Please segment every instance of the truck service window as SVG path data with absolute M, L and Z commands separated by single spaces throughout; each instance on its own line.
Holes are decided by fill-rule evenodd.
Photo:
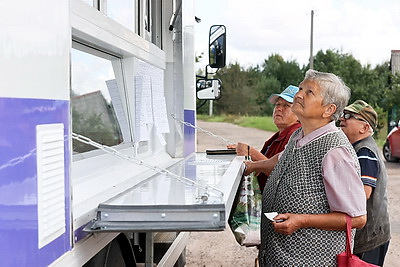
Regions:
M 120 125 L 118 121 L 112 98 L 116 99 L 117 91 L 117 87 L 111 61 L 76 49 L 72 49 L 71 56 L 71 102 L 72 124 L 72 131 L 77 134 L 82 135 L 91 139 L 96 142 L 109 146 L 114 146 L 123 142 L 123 138 Z M 73 154 L 86 152 L 96 149 L 95 147 L 73 140 Z M 120 60 L 116 57 L 115 60 Z
M 135 29 L 136 25 L 135 21 L 136 17 L 135 10 L 135 1 L 123 1 L 119 0 L 121 1 L 107 1 L 107 11 L 106 13 L 108 17 L 113 19 L 114 20 L 127 28 L 132 31 L 138 33 Z
M 93 0 L 81 0 L 91 6 L 93 6 Z

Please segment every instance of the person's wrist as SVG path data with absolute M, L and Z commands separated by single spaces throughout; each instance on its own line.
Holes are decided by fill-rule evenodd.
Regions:
M 299 225 L 300 228 L 305 228 L 309 227 L 308 225 L 310 224 L 309 220 L 311 219 L 309 215 L 308 214 L 304 214 L 302 215 L 298 215 L 299 219 L 300 219 L 299 222 L 300 222 Z

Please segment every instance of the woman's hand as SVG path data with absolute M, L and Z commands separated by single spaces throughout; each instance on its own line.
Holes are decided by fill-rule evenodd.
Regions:
M 257 175 L 262 172 L 266 174 L 268 176 L 277 163 L 278 161 L 278 154 L 275 155 L 269 159 L 256 161 L 244 161 L 245 165 L 246 165 L 246 169 L 244 173 L 245 175 L 249 175 L 250 173 L 255 172 L 256 174 Z
M 242 143 L 238 143 L 236 146 L 236 151 L 237 155 L 242 156 L 249 156 L 250 152 L 250 148 L 248 144 Z
M 254 171 L 254 162 L 250 161 L 244 161 L 244 163 L 246 167 L 244 173 L 245 177 L 246 176 L 250 174 Z
M 250 146 L 244 143 L 240 143 L 236 144 L 229 144 L 227 145 L 227 149 L 235 149 L 238 156 L 249 156 L 250 150 Z
M 345 214 L 338 212 L 332 212 L 324 214 L 293 214 L 289 213 L 283 214 L 278 214 L 274 219 L 275 221 L 280 220 L 284 220 L 281 222 L 272 222 L 275 231 L 282 234 L 291 234 L 297 230 L 301 228 L 316 228 L 324 230 L 337 230 L 342 231 L 346 230 L 346 219 Z M 366 221 L 366 215 L 360 215 L 362 216 L 352 217 L 352 224 L 353 228 L 359 228 L 363 227 Z
M 235 144 L 228 144 L 227 147 L 227 149 L 236 149 L 237 145 Z
M 288 214 L 279 214 L 274 218 L 275 222 L 272 222 L 275 231 L 282 234 L 289 235 L 296 231 L 297 230 L 303 227 L 303 216 L 300 214 L 292 214 L 286 213 Z

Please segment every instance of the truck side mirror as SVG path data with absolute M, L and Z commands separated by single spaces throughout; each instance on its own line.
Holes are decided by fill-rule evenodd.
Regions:
M 198 79 L 196 83 L 197 93 L 197 98 L 201 100 L 214 100 L 219 98 L 221 94 L 221 81 L 218 79 Z
M 210 27 L 209 38 L 209 66 L 212 68 L 221 68 L 225 66 L 226 62 L 226 29 L 224 25 L 214 25 Z

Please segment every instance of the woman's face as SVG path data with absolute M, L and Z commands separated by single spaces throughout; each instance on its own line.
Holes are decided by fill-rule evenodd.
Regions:
M 292 105 L 293 104 L 281 98 L 278 98 L 273 111 L 273 119 L 274 123 L 278 128 L 281 131 L 288 127 L 297 122 L 297 116 L 293 113 L 291 109 Z
M 324 113 L 326 109 L 323 105 L 323 98 L 321 94 L 321 90 L 319 86 L 315 81 L 311 80 L 304 80 L 299 86 L 299 92 L 295 95 L 292 110 L 297 116 L 302 123 L 302 120 L 315 119 L 322 119 Z

